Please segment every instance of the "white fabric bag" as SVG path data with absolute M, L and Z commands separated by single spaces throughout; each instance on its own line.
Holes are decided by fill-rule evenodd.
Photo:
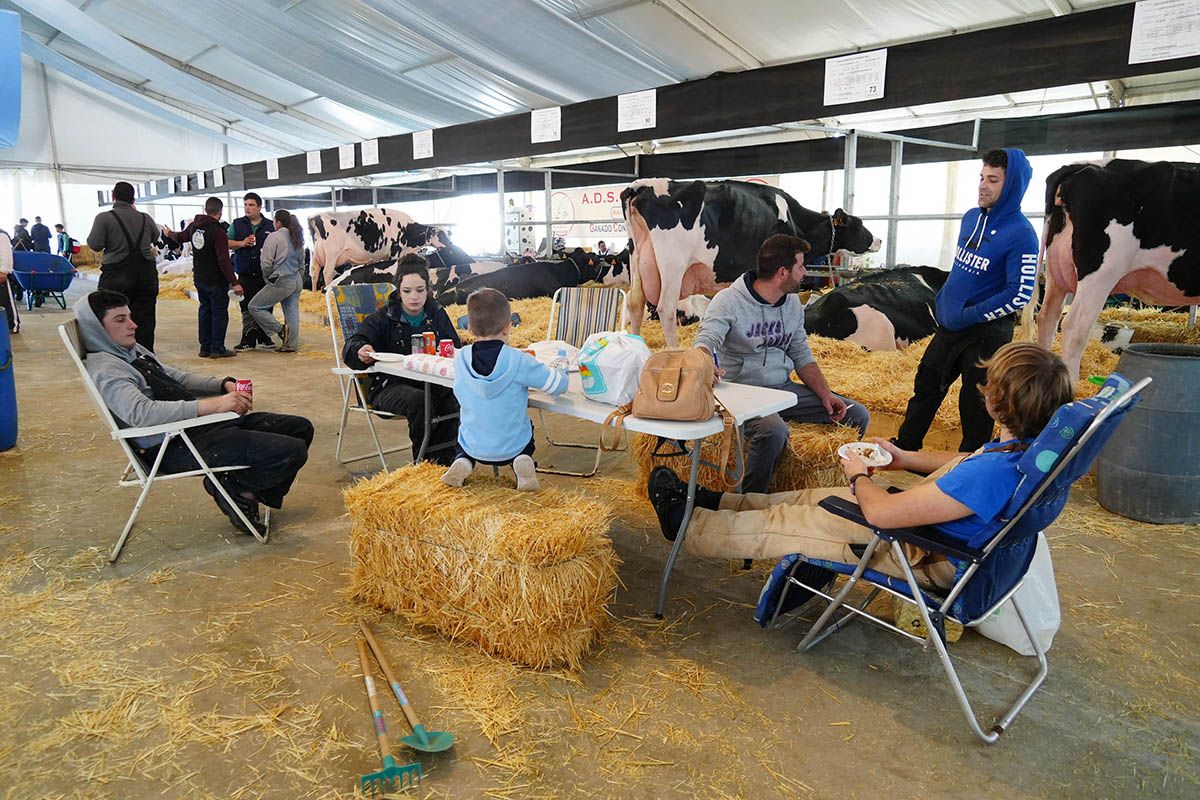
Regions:
M 642 368 L 652 353 L 640 336 L 617 332 L 604 331 L 589 336 L 579 353 L 579 368 L 583 392 L 589 399 L 618 407 L 632 401 L 637 392 Z
M 1038 639 L 1044 651 L 1048 652 L 1061 623 L 1061 613 L 1052 563 L 1047 542 L 1043 534 L 1039 532 L 1035 553 L 1023 583 L 1014 596 L 1020 604 L 1023 613 L 1031 629 Z M 1035 656 L 1034 649 L 1011 602 L 1007 602 L 975 628 L 979 633 L 1004 645 L 1025 656 Z

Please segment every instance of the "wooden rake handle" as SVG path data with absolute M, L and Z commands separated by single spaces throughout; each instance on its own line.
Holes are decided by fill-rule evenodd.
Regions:
M 362 637 L 356 637 L 361 669 L 368 696 L 374 726 L 380 752 L 381 759 L 391 758 L 392 754 L 389 738 L 387 734 L 384 720 L 377 697 L 375 682 L 372 676 L 366 643 Z
M 423 731 L 419 720 L 395 676 L 387 659 L 369 627 L 363 619 L 359 618 L 358 623 L 365 639 L 381 668 L 410 724 L 414 731 L 419 733 Z

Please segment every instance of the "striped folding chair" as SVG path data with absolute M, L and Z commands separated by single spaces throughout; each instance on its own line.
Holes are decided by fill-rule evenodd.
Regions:
M 947 535 L 934 526 L 881 530 L 868 523 L 857 504 L 836 496 L 819 501 L 821 508 L 871 529 L 875 536 L 865 547 L 857 563 L 843 563 L 789 554 L 778 564 L 763 589 L 755 616 L 764 627 L 780 628 L 788 608 L 797 608 L 797 601 L 787 604 L 789 592 L 800 592 L 800 603 L 812 595 L 828 604 L 797 647 L 804 652 L 856 619 L 864 619 L 927 648 L 934 647 L 961 709 L 975 735 L 988 745 L 998 741 L 1043 682 L 1049 671 L 1045 650 L 1025 618 L 1017 594 L 1032 562 L 1039 533 L 1052 524 L 1066 504 L 1070 487 L 1089 467 L 1151 379 L 1146 377 L 1131 387 L 1127 380 L 1114 372 L 1095 397 L 1062 405 L 1017 464 L 1022 478 L 1003 512 L 966 541 Z M 945 625 L 948 618 L 970 628 L 980 624 L 1007 603 L 1011 603 L 1038 660 L 1039 669 L 1009 708 L 985 731 L 978 720 L 948 652 Z M 904 542 L 944 556 L 955 565 L 954 585 L 943 591 L 920 585 L 903 552 Z M 918 636 L 870 613 L 868 607 L 881 591 L 915 604 L 926 631 Z M 892 547 L 906 577 L 898 579 L 868 567 L 878 547 Z M 857 584 L 869 589 L 864 600 L 850 604 L 847 598 Z M 829 582 L 839 574 L 848 578 L 835 595 Z M 1000 670 L 1009 660 L 1007 656 L 994 664 Z M 834 620 L 839 609 L 849 612 Z
M 613 287 L 565 287 L 557 290 L 553 296 L 546 336 L 547 340 L 562 340 L 575 347 L 581 347 L 590 335 L 603 331 L 622 331 L 626 325 L 625 302 L 626 291 Z M 539 419 L 547 442 L 553 446 L 593 450 L 597 456 L 590 472 L 578 472 L 538 467 L 540 472 L 578 477 L 591 477 L 597 473 L 601 452 L 598 444 L 556 441 L 551 436 L 544 416 L 539 409 Z
M 343 403 L 335 453 L 339 463 L 348 463 L 378 457 L 384 470 L 388 470 L 386 455 L 410 448 L 411 443 L 388 448 L 383 447 L 372 417 L 391 418 L 392 414 L 371 408 L 368 398 L 369 373 L 347 367 L 342 363 L 342 348 L 346 340 L 356 332 L 364 319 L 385 304 L 394 286 L 390 283 L 341 284 L 349 274 L 348 270 L 325 289 L 325 299 L 330 328 L 335 367 L 331 370 L 338 380 Z M 351 413 L 362 414 L 366 421 L 375 449 L 358 455 L 342 455 L 346 429 Z

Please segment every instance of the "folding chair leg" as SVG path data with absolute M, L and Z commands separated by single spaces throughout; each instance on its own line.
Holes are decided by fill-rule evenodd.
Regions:
M 986 744 L 993 744 L 998 740 L 1040 686 L 1048 673 L 1048 663 L 1040 643 L 1030 628 L 1015 597 L 1009 598 L 1034 649 L 1039 662 L 1039 671 L 1000 719 L 986 733 L 981 727 L 950 658 L 946 644 L 935 628 L 920 588 L 905 557 L 900 542 L 893 542 L 899 561 L 903 568 L 916 604 L 927 632 L 927 640 L 932 642 L 966 719 L 973 732 Z
M 262 544 L 267 544 L 269 533 L 269 527 L 266 533 L 260 534 L 256 528 L 229 494 L 200 454 L 185 431 L 179 435 L 207 477 L 213 484 L 216 489 L 233 510 L 247 531 Z M 166 449 L 165 444 L 160 450 L 160 454 Z
M 839 608 L 844 604 L 846 599 L 865 571 L 881 539 L 876 537 L 869 543 L 854 572 L 809 630 L 799 644 L 797 650 L 806 652 L 829 635 L 838 630 L 845 620 L 844 618 L 823 633 L 821 633 Z
M 109 563 L 115 563 L 119 556 L 156 477 L 171 438 L 168 434 L 159 449 L 152 467 L 145 480 L 140 494 L 120 536 L 109 556 Z M 128 474 L 129 466 L 124 474 Z

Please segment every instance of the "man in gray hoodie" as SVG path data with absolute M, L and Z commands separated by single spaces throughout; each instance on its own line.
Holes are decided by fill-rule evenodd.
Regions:
M 237 419 L 190 430 L 188 435 L 210 467 L 243 465 L 249 468 L 217 475 L 235 502 L 262 533 L 266 529 L 259 520 L 259 501 L 277 510 L 300 468 L 304 465 L 313 435 L 313 424 L 299 416 L 252 412 L 253 396 L 236 391 L 236 378 L 204 377 L 159 364 L 153 353 L 137 342 L 128 299 L 120 293 L 101 289 L 78 300 L 72 307 L 87 355 L 85 365 L 103 400 L 122 428 L 151 426 L 232 411 L 241 416 Z M 162 458 L 161 475 L 199 469 L 186 445 L 175 438 Z M 152 464 L 163 441 L 162 434 L 131 439 L 132 445 L 145 464 Z M 237 528 L 243 525 L 206 477 L 205 488 Z
M 797 397 L 797 404 L 785 411 L 745 423 L 743 430 L 749 445 L 742 485 L 743 493 L 767 493 L 779 458 L 788 441 L 789 433 L 785 420 L 810 423 L 840 423 L 856 427 L 863 436 L 869 423 L 869 413 L 864 406 L 832 392 L 807 343 L 803 307 L 796 292 L 805 273 L 802 259 L 811 246 L 799 237 L 779 233 L 768 238 L 757 253 L 757 266 L 714 297 L 704 316 L 694 346 L 714 357 L 714 376 L 745 384 L 792 391 Z M 793 368 L 803 383 L 797 384 L 789 379 Z

